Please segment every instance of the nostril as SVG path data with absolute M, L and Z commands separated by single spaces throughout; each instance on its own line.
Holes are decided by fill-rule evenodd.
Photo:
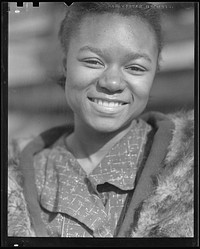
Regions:
M 100 92 L 110 95 L 114 95 L 112 94 L 114 93 L 118 94 L 123 92 L 124 90 L 125 89 L 121 89 L 117 88 L 119 89 L 108 87 L 110 86 L 102 86 L 98 84 L 97 85 L 97 91 Z
M 125 82 L 120 74 L 119 70 L 115 70 L 115 72 L 111 72 L 110 70 L 103 75 L 99 78 L 97 83 L 98 89 L 108 94 L 119 93 L 123 92 L 126 87 L 126 83 Z

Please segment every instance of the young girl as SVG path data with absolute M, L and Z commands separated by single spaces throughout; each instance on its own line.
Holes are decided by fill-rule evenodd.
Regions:
M 15 146 L 15 153 L 9 160 L 8 236 L 66 237 L 193 237 L 193 112 L 166 115 L 152 112 L 141 116 L 147 104 L 154 78 L 159 66 L 159 58 L 162 46 L 159 10 L 148 3 L 118 2 L 74 2 L 67 10 L 66 16 L 61 25 L 59 35 L 65 58 L 63 62 L 65 75 L 65 93 L 67 101 L 74 113 L 74 127 L 57 127 L 40 135 L 27 145 L 20 154 L 19 161 Z

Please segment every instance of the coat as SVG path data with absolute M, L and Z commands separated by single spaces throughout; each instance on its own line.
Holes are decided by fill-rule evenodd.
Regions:
M 119 231 L 117 237 L 143 238 L 148 237 L 194 237 L 194 150 L 194 116 L 193 111 L 181 112 L 166 115 L 154 112 L 148 113 L 140 116 L 153 127 L 155 131 L 154 136 L 150 139 L 148 156 L 144 164 L 144 168 L 139 179 L 131 201 L 125 214 Z M 30 139 L 12 140 L 9 146 L 8 189 L 8 236 L 33 237 L 37 237 L 44 229 L 37 217 L 33 219 L 34 213 L 36 213 L 38 206 L 33 203 L 27 196 L 37 196 L 33 189 L 26 190 L 26 172 L 24 169 L 27 167 L 31 168 L 29 162 L 31 158 L 27 151 L 31 151 L 33 147 L 33 142 L 26 145 Z M 66 131 L 66 128 L 61 127 L 42 134 L 39 139 L 34 139 L 35 152 L 39 151 L 43 148 L 52 144 L 62 133 Z

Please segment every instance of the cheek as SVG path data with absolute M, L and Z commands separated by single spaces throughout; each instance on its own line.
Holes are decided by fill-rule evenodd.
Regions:
M 133 95 L 140 100 L 144 100 L 148 99 L 152 85 L 153 84 L 151 84 L 148 82 L 142 82 L 144 83 L 139 82 L 133 86 L 135 87 L 133 88 L 132 89 Z
M 155 71 L 156 70 L 152 69 L 143 76 L 138 76 L 133 78 L 129 78 L 128 81 L 130 82 L 129 87 L 131 88 L 129 88 L 133 95 L 135 99 L 141 100 L 144 99 L 144 100 L 147 99 L 147 101 L 152 87 L 155 75 Z
M 85 103 L 84 102 L 85 95 L 87 87 L 85 86 L 87 85 L 83 78 L 84 77 L 81 77 L 77 74 L 76 74 L 71 73 L 67 75 L 65 85 L 65 95 L 67 103 L 74 112 L 78 112 L 76 111 L 80 109 L 80 105 L 81 106 L 83 107 Z
M 77 70 L 71 70 L 67 71 L 69 72 L 66 77 L 66 88 L 73 90 L 78 92 L 85 91 L 92 85 L 94 85 L 98 76 L 97 77 L 97 72 L 96 74 L 91 70 L 85 70 L 84 68 L 78 67 L 77 66 Z
M 67 70 L 66 81 L 66 89 L 80 89 L 81 87 L 81 83 L 80 85 L 81 79 L 81 75 L 83 74 L 81 74 L 77 71 L 72 68 L 70 68 Z
M 66 77 L 65 88 L 65 95 L 67 102 L 72 109 L 74 109 L 73 107 L 74 105 L 74 101 L 76 104 L 77 100 L 77 95 L 79 91 L 78 89 L 78 85 L 73 79 L 72 81 L 73 77 L 72 79 L 69 75 Z
M 80 70 L 74 70 L 73 68 L 69 68 L 69 69 L 67 72 L 65 86 L 65 93 L 67 100 L 69 103 L 73 102 L 77 102 L 77 100 L 80 100 L 80 95 L 82 95 L 82 93 L 86 86 L 86 82 L 84 78 L 82 72 L 81 74 Z

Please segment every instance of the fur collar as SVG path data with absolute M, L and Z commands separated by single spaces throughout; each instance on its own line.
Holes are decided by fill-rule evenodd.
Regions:
M 194 217 L 193 203 L 194 187 L 194 177 L 193 173 L 194 161 L 193 162 L 194 154 L 194 121 L 193 112 L 180 112 L 169 116 L 173 121 L 175 125 L 175 128 L 173 132 L 173 137 L 169 146 L 167 155 L 163 163 L 164 170 L 159 174 L 158 174 L 154 183 L 154 191 L 141 205 L 138 210 L 136 219 L 138 220 L 136 225 L 131 225 L 129 232 L 129 236 L 134 237 L 193 237 Z

